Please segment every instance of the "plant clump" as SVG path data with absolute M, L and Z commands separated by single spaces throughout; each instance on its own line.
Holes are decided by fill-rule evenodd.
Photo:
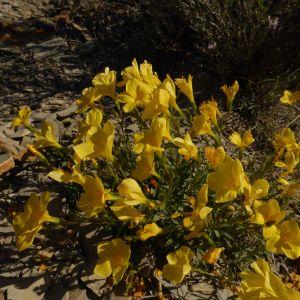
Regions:
M 63 211 L 59 217 L 48 213 L 47 206 L 51 199 L 49 192 L 31 195 L 26 202 L 24 211 L 13 213 L 13 225 L 15 229 L 17 250 L 35 249 L 35 237 L 43 235 L 41 244 L 44 249 L 56 246 L 52 240 L 56 233 L 75 231 L 82 224 L 89 222 L 99 233 L 97 243 L 90 245 L 96 249 L 98 258 L 93 267 L 96 275 L 100 278 L 112 279 L 112 285 L 129 284 L 133 275 L 141 280 L 145 268 L 151 270 L 145 279 L 155 285 L 158 276 L 177 285 L 200 274 L 214 279 L 218 284 L 229 288 L 242 299 L 258 299 L 268 297 L 279 299 L 298 299 L 300 295 L 290 284 L 291 278 L 281 277 L 270 269 L 273 256 L 293 261 L 300 257 L 300 232 L 295 208 L 299 197 L 300 183 L 297 175 L 299 163 L 300 145 L 293 131 L 287 127 L 275 134 L 273 141 L 274 148 L 257 169 L 254 165 L 255 157 L 251 156 L 251 146 L 256 141 L 249 128 L 244 132 L 234 132 L 229 136 L 225 136 L 221 109 L 213 98 L 203 102 L 198 109 L 193 90 L 193 77 L 172 79 L 169 75 L 162 79 L 153 70 L 151 64 L 146 61 L 140 64 L 134 59 L 131 65 L 122 70 L 120 80 L 115 72 L 108 68 L 94 77 L 91 86 L 83 90 L 82 95 L 76 102 L 78 107 L 76 115 L 77 125 L 76 135 L 59 141 L 51 123 L 43 122 L 41 128 L 37 128 L 30 123 L 30 108 L 22 107 L 13 122 L 14 127 L 23 126 L 32 131 L 35 141 L 27 148 L 38 160 L 47 173 L 49 181 L 58 183 L 73 195 L 75 205 L 65 205 L 66 197 L 57 209 Z M 239 90 L 238 81 L 221 87 L 230 114 Z M 280 101 L 287 105 L 294 105 L 299 99 L 299 91 L 285 91 Z M 141 262 L 140 253 L 151 253 L 153 260 L 144 266 Z M 78 250 L 75 233 L 68 247 Z M 272 175 L 265 179 L 265 174 L 271 170 Z M 111 105 L 109 109 L 105 104 L 108 100 Z M 59 164 L 54 160 L 59 156 Z M 250 263 L 254 271 L 249 270 Z

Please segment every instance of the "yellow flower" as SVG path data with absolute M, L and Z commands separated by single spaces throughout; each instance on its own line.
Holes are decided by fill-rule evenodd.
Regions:
M 75 146 L 74 149 L 75 155 L 78 160 L 81 160 L 87 158 L 103 158 L 109 160 L 107 161 L 112 161 L 113 159 L 112 151 L 114 139 L 115 126 L 111 122 L 106 122 L 102 128 L 98 127 L 97 131 L 88 138 L 87 141 Z
M 298 148 L 294 132 L 289 128 L 285 128 L 284 130 L 275 134 L 273 142 L 273 145 L 276 151 L 276 153 L 275 162 L 284 152 L 284 150 L 293 150 L 296 148 Z
M 142 80 L 142 76 L 141 76 L 138 64 L 136 59 L 134 58 L 132 62 L 132 66 L 126 67 L 121 73 L 123 80 L 123 81 L 118 83 L 117 86 L 121 87 L 125 85 L 130 80 L 136 78 L 134 79 Z
M 126 83 L 126 91 L 118 95 L 117 100 L 122 103 L 126 103 L 123 107 L 124 112 L 128 113 L 138 106 L 143 106 L 147 104 L 150 100 L 151 93 L 152 91 L 150 87 L 145 83 L 143 82 L 133 78 Z
M 187 218 L 186 216 L 183 220 L 183 226 L 188 230 L 192 232 L 188 234 L 185 239 L 188 240 L 194 238 L 196 238 L 200 236 L 200 232 L 204 229 L 206 225 L 206 221 L 205 220 L 212 210 L 213 209 L 207 206 L 206 205 L 208 201 L 208 185 L 204 184 L 198 192 L 197 195 L 197 200 L 193 198 L 189 199 L 192 204 L 193 210 Z M 194 204 L 194 203 L 196 203 L 196 208 Z
M 284 253 L 288 258 L 292 259 L 296 259 L 300 257 L 300 230 L 297 222 L 288 220 L 283 222 L 279 225 L 273 225 L 269 227 L 264 227 L 263 231 L 263 235 L 266 241 L 266 248 L 270 251 L 276 254 L 280 254 Z
M 89 141 L 85 142 L 83 142 L 75 146 L 74 145 L 73 151 L 74 149 L 74 156 L 75 160 L 79 162 L 84 159 L 90 157 L 94 151 L 94 145 Z
M 86 140 L 86 139 L 94 134 L 100 126 L 103 118 L 103 114 L 101 110 L 97 108 L 92 108 L 94 109 L 89 110 L 86 116 L 84 121 L 79 121 L 78 124 L 78 135 L 74 142 L 76 143 L 79 141 Z
M 294 170 L 299 163 L 300 153 L 300 147 L 298 151 L 290 151 L 292 150 L 286 151 L 286 153 L 284 155 L 284 161 L 279 161 L 275 162 L 275 166 L 285 169 L 286 171 L 281 174 L 280 177 L 281 178 L 293 173 L 294 171 Z
M 191 129 L 191 136 L 194 137 L 200 135 L 204 135 L 206 134 L 211 136 L 214 138 L 215 136 L 213 132 L 212 133 L 211 125 L 209 121 L 205 116 L 201 115 L 196 115 L 193 119 L 193 126 Z
M 223 147 L 221 146 L 216 148 L 212 147 L 206 147 L 205 150 L 205 157 L 209 162 L 211 166 L 214 170 L 217 168 L 220 163 L 222 163 L 225 157 L 225 151 Z
M 121 239 L 117 238 L 112 240 L 99 243 L 97 247 L 97 252 L 99 259 L 94 269 L 94 273 L 102 278 L 106 278 L 112 275 L 115 283 L 117 283 L 121 280 L 129 265 L 129 261 L 131 254 L 130 245 L 125 244 Z
M 283 194 L 290 197 L 296 197 L 300 198 L 300 183 L 298 182 L 290 182 L 285 179 L 282 178 L 277 181 L 283 185 L 279 187 L 283 190 Z
M 180 148 L 178 151 L 179 154 L 183 155 L 186 160 L 189 160 L 190 158 L 197 159 L 198 157 L 198 149 L 196 145 L 193 142 L 191 138 L 189 133 L 186 133 L 184 139 L 180 138 L 175 138 L 174 140 L 174 144 Z
M 41 129 L 35 131 L 34 136 L 35 134 L 35 141 L 34 146 L 37 148 L 43 148 L 50 147 L 61 148 L 61 146 L 58 142 L 56 137 L 54 133 L 54 126 L 51 124 L 47 122 L 43 122 L 42 127 Z
M 148 145 L 148 149 L 152 151 L 156 151 L 160 152 L 164 150 L 161 147 L 162 142 L 164 137 L 165 138 L 169 140 L 171 139 L 169 125 L 169 121 L 164 118 L 160 118 L 156 117 L 158 118 L 153 119 L 150 130 L 144 133 L 138 133 L 134 135 L 134 141 L 135 145 L 134 145 L 133 149 L 135 153 L 139 154 L 143 151 L 144 147 Z
M 240 133 L 234 131 L 229 137 L 230 142 L 235 145 L 242 151 L 251 144 L 255 141 L 251 133 L 251 130 L 246 130 L 242 136 Z
M 97 93 L 101 94 L 101 97 L 108 96 L 114 99 L 115 97 L 116 76 L 116 71 L 112 71 L 107 67 L 106 67 L 104 72 L 98 74 L 93 78 L 92 82 L 96 89 L 97 89 Z
M 175 83 L 182 93 L 185 94 L 190 101 L 190 102 L 194 104 L 195 102 L 194 98 L 193 89 L 192 81 L 193 77 L 190 75 L 189 75 L 187 80 L 183 78 L 179 78 L 175 79 Z
M 14 126 L 18 126 L 23 125 L 25 126 L 30 124 L 30 121 L 29 121 L 31 113 L 31 109 L 27 106 L 25 106 L 21 108 L 18 113 L 18 116 L 13 119 L 12 124 Z
M 280 207 L 276 199 L 272 199 L 267 202 L 257 201 L 257 199 L 254 203 L 254 209 L 255 213 L 252 216 L 250 222 L 253 223 L 261 225 L 271 225 L 280 223 L 285 217 L 285 212 L 280 210 Z
M 156 88 L 160 83 L 160 81 L 156 73 L 153 73 L 152 66 L 151 64 L 150 64 L 146 61 L 139 66 L 135 58 L 132 62 L 132 66 L 126 67 L 121 73 L 123 80 L 122 82 L 118 83 L 118 86 L 121 87 L 125 85 L 128 81 L 132 79 L 136 79 L 145 83 L 152 89 Z
M 231 110 L 232 106 L 232 103 L 239 89 L 239 85 L 237 81 L 235 80 L 233 84 L 231 86 L 223 85 L 221 88 L 222 91 L 226 94 L 227 98 L 227 106 L 228 110 Z
M 292 105 L 296 103 L 300 100 L 300 91 L 290 92 L 292 91 L 286 90 L 285 90 L 283 95 L 280 99 L 280 101 L 284 104 Z
M 93 107 L 94 106 L 94 102 L 100 100 L 102 96 L 99 90 L 95 87 L 87 87 L 89 88 L 85 88 L 82 92 L 82 96 L 78 99 L 77 98 L 76 102 L 78 106 L 78 112 L 82 112 L 84 110 L 89 107 Z
M 53 179 L 59 182 L 75 182 L 79 184 L 83 184 L 85 181 L 85 176 L 81 173 L 79 164 L 75 164 L 70 171 L 71 172 L 68 172 L 62 169 L 56 169 L 48 173 L 48 176 Z
M 152 237 L 157 236 L 157 235 L 162 233 L 163 231 L 164 230 L 155 224 L 157 223 L 151 223 L 146 225 L 141 229 L 137 231 L 137 235 L 140 240 L 144 241 Z
M 224 249 L 225 248 L 210 248 L 203 254 L 202 258 L 206 263 L 211 264 L 215 264 L 219 258 L 221 253 Z
M 210 189 L 216 192 L 216 202 L 226 202 L 231 201 L 236 198 L 238 194 L 243 192 L 244 188 L 248 185 L 241 162 L 237 159 L 233 159 L 227 155 L 222 163 L 219 164 L 215 172 L 212 173 L 207 176 L 207 182 Z
M 97 176 L 90 176 L 88 175 L 83 178 L 85 178 L 84 183 L 81 184 L 83 188 L 84 192 L 77 203 L 77 207 L 82 211 L 83 211 L 88 218 L 92 217 L 100 213 L 105 207 L 105 202 L 111 199 L 111 195 L 109 194 L 109 190 L 104 189 L 104 187 L 99 177 Z
M 169 105 L 179 112 L 181 114 L 182 114 L 181 110 L 177 104 L 176 101 L 176 87 L 174 82 L 172 78 L 168 75 L 167 76 L 163 82 L 163 88 L 167 90 L 169 93 L 170 94 Z
M 140 64 L 140 71 L 143 81 L 147 83 L 152 89 L 155 89 L 161 83 L 156 73 L 154 73 L 152 69 L 152 65 L 145 60 L 144 63 Z
M 259 259 L 251 264 L 253 271 L 248 270 L 241 273 L 243 280 L 241 284 L 241 289 L 239 293 L 240 300 L 272 299 L 285 300 L 296 300 L 300 298 L 300 293 L 283 283 L 281 279 L 275 274 L 271 271 L 269 266 L 267 262 L 263 259 Z
M 90 156 L 93 158 L 104 158 L 108 160 L 108 161 L 112 161 L 113 159 L 112 151 L 114 139 L 115 126 L 111 123 L 110 122 L 106 122 L 103 127 L 104 128 L 98 128 L 97 132 L 90 137 L 90 140 L 94 147 L 94 150 L 92 155 Z
M 139 185 L 135 180 L 131 178 L 127 178 L 122 181 L 118 186 L 118 190 L 119 194 L 123 198 L 124 203 L 128 204 L 129 205 L 148 204 L 150 202 L 149 201 L 145 196 L 142 191 L 142 190 Z
M 210 100 L 212 101 L 203 102 L 200 107 L 201 116 L 202 114 L 207 120 L 211 120 L 214 126 L 218 127 L 218 122 L 217 117 L 222 115 L 221 114 L 218 108 L 218 106 L 215 100 Z
M 22 251 L 26 249 L 32 245 L 34 238 L 39 231 L 43 228 L 43 223 L 48 222 L 56 223 L 60 220 L 49 215 L 47 210 L 47 206 L 50 201 L 50 195 L 48 191 L 39 195 L 32 193 L 30 197 L 26 202 L 24 210 L 24 213 L 18 213 L 14 215 L 13 222 L 13 226 L 15 230 L 17 238 L 16 242 L 18 251 Z
M 134 178 L 140 180 L 138 181 L 143 181 L 150 177 L 151 175 L 156 176 L 156 174 L 154 164 L 154 152 L 146 146 L 143 151 L 137 158 L 137 165 L 131 175 Z
M 151 99 L 152 100 L 145 104 L 145 108 L 142 114 L 142 119 L 145 120 L 152 119 L 160 114 L 166 114 L 168 113 L 169 103 L 171 98 L 170 93 L 166 90 L 162 88 L 157 88 L 154 93 Z
M 124 222 L 131 221 L 137 224 L 144 218 L 144 217 L 145 216 L 132 206 L 125 203 L 124 201 L 120 200 L 121 201 L 116 201 L 111 207 L 111 209 L 115 215 L 119 220 Z
M 192 268 L 190 262 L 194 256 L 193 252 L 190 248 L 186 246 L 182 246 L 182 247 L 178 249 L 174 252 L 170 253 L 166 256 L 168 263 L 163 268 L 162 275 L 164 278 L 177 284 L 181 283 L 185 276 L 190 273 L 190 272 Z
M 269 184 L 267 180 L 263 179 L 259 179 L 254 182 L 252 186 L 249 183 L 245 188 L 244 193 L 245 197 L 244 204 L 247 211 L 251 214 L 253 213 L 251 208 L 254 202 L 266 196 L 267 196 L 269 189 Z

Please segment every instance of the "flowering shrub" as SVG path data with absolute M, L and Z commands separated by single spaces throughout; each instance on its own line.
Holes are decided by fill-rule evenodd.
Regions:
M 104 72 L 95 76 L 90 87 L 83 90 L 82 95 L 77 101 L 77 133 L 73 138 L 66 137 L 62 143 L 55 135 L 53 124 L 44 122 L 39 130 L 30 123 L 30 109 L 24 106 L 13 121 L 13 126 L 24 126 L 34 133 L 35 142 L 28 146 L 29 151 L 38 158 L 52 180 L 79 191 L 75 206 L 69 205 L 67 197 L 62 203 L 63 214 L 60 219 L 48 213 L 49 193 L 32 194 L 25 205 L 24 212 L 14 213 L 13 220 L 19 252 L 34 246 L 34 237 L 42 233 L 51 245 L 51 232 L 74 230 L 81 224 L 88 221 L 101 232 L 102 239 L 95 246 L 99 258 L 94 267 L 94 273 L 101 278 L 112 278 L 114 284 L 130 281 L 132 274 L 142 278 L 142 268 L 150 269 L 153 275 L 146 280 L 155 280 L 154 274 L 176 284 L 199 274 L 215 278 L 221 284 L 230 288 L 243 299 L 274 297 L 278 299 L 298 299 L 300 295 L 271 271 L 267 262 L 260 258 L 270 259 L 270 253 L 283 255 L 292 260 L 300 258 L 300 231 L 293 208 L 300 189 L 296 168 L 299 164 L 300 146 L 292 130 L 287 127 L 275 134 L 273 142 L 274 150 L 260 168 L 255 168 L 250 149 L 255 140 L 250 129 L 242 133 L 234 132 L 229 136 L 224 136 L 223 131 L 222 113 L 214 99 L 202 102 L 198 110 L 195 100 L 191 75 L 173 80 L 168 74 L 162 81 L 146 61 L 139 65 L 135 59 L 132 64 L 121 72 L 122 79 L 118 82 L 116 72 L 106 68 Z M 231 86 L 221 86 L 230 113 L 239 89 L 238 81 Z M 299 100 L 299 92 L 285 91 L 281 100 L 284 104 L 293 105 Z M 142 253 L 151 253 L 155 260 L 143 267 L 137 257 L 142 248 Z M 236 283 L 242 270 L 249 267 L 250 262 L 255 272 L 248 271 L 242 272 L 243 282 L 238 289 Z M 114 108 L 110 109 L 102 103 L 102 99 L 110 99 Z M 267 171 L 273 169 L 271 177 L 263 178 Z M 128 128 L 136 123 L 134 132 Z

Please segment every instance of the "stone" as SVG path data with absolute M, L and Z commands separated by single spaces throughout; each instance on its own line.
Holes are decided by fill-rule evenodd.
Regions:
M 212 286 L 209 284 L 202 282 L 195 284 L 191 286 L 192 291 L 197 292 L 199 292 L 205 294 L 212 294 L 214 290 L 213 286 Z
M 73 105 L 75 106 L 70 106 L 70 107 L 58 112 L 57 113 L 58 117 L 63 118 L 65 118 L 73 114 L 77 111 L 77 106 Z
M 5 298 L 4 291 L 3 293 L 0 289 L 0 300 L 5 300 Z
M 10 154 L 6 153 L 2 154 L 0 154 L 0 175 L 1 175 L 15 167 L 15 163 L 13 158 Z
M 6 278 L 0 277 L 0 289 L 7 293 L 7 300 L 14 300 L 18 299 L 27 300 L 38 300 L 43 299 L 45 291 L 45 282 L 43 277 L 40 276 L 36 278 Z
M 234 295 L 233 292 L 227 289 L 222 289 L 224 290 L 218 290 L 217 295 L 218 295 L 218 299 L 221 300 L 226 300 L 230 298 Z
M 104 279 L 98 278 L 100 277 L 94 274 L 89 274 L 91 275 L 85 275 L 81 277 L 81 280 L 84 285 L 95 294 L 98 296 L 102 294 L 107 292 L 107 289 L 108 287 L 106 283 L 106 280 Z

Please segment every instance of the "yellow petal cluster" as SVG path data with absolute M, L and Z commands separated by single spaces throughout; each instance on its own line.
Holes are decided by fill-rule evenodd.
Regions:
M 126 103 L 123 107 L 124 112 L 128 113 L 129 112 L 130 112 L 136 107 L 142 106 L 147 104 L 150 100 L 151 93 L 152 91 L 151 87 L 144 83 L 134 78 L 129 80 L 126 84 L 126 89 L 124 92 L 119 94 L 117 100 L 122 103 Z
M 223 248 L 219 248 L 211 247 L 213 248 L 209 248 L 202 256 L 202 259 L 207 263 L 212 265 L 216 263 L 220 256 L 222 251 L 225 249 Z
M 242 135 L 239 133 L 234 131 L 229 137 L 230 142 L 235 145 L 242 151 L 250 145 L 255 141 L 252 135 L 250 130 L 246 130 Z
M 92 176 L 88 175 L 84 177 L 84 182 L 82 185 L 84 191 L 77 203 L 77 207 L 82 211 L 83 211 L 88 218 L 92 217 L 100 213 L 105 207 L 105 202 L 111 199 L 111 194 L 110 196 L 109 191 L 104 188 L 102 182 L 98 176 Z
M 131 205 L 128 204 L 121 200 L 117 200 L 111 207 L 111 209 L 115 215 L 120 221 L 127 222 L 131 222 L 135 225 L 137 225 L 144 217 L 144 215 Z
M 18 251 L 22 251 L 26 249 L 32 245 L 34 238 L 39 231 L 43 228 L 43 223 L 48 222 L 56 223 L 60 220 L 58 218 L 50 216 L 47 210 L 47 206 L 50 201 L 50 195 L 48 191 L 39 195 L 35 193 L 32 193 L 29 199 L 26 201 L 23 213 L 15 213 L 13 220 L 13 226 L 17 236 L 16 243 Z
M 250 182 L 245 188 L 244 193 L 245 197 L 244 201 L 244 205 L 247 211 L 251 214 L 252 214 L 252 206 L 255 201 L 267 196 L 269 189 L 269 184 L 267 180 L 263 179 L 257 179 L 251 186 Z
M 92 82 L 95 88 L 100 95 L 101 93 L 101 97 L 103 97 L 107 96 L 113 99 L 115 98 L 116 77 L 116 72 L 114 71 L 110 71 L 109 67 L 106 67 L 104 71 L 104 72 L 98 74 L 93 78 Z
M 280 176 L 280 178 L 282 178 L 294 173 L 294 169 L 296 168 L 299 163 L 300 159 L 300 146 L 298 145 L 297 144 L 297 149 L 291 150 L 286 151 L 283 158 L 285 158 L 283 160 L 279 160 L 275 162 L 275 166 L 276 166 L 285 170 Z
M 174 252 L 168 254 L 166 258 L 167 258 L 168 264 L 166 264 L 163 268 L 162 274 L 164 278 L 177 284 L 181 283 L 185 276 L 190 273 L 191 269 L 192 269 L 191 265 L 191 261 L 194 256 L 193 252 L 190 248 L 186 246 L 182 246 L 182 247 L 178 249 Z
M 207 182 L 210 189 L 216 192 L 216 202 L 226 202 L 234 200 L 238 194 L 243 192 L 245 187 L 248 185 L 246 177 L 244 173 L 243 167 L 241 163 L 238 159 L 234 159 L 227 155 L 226 156 L 222 163 L 219 164 L 215 172 L 212 173 L 207 176 Z
M 130 246 L 124 243 L 121 239 L 117 238 L 112 240 L 99 243 L 97 247 L 97 253 L 99 258 L 94 269 L 95 274 L 102 278 L 107 278 L 112 275 L 114 283 L 118 283 L 122 279 L 124 274 L 128 268 L 129 264 L 129 261 L 131 254 Z
M 86 88 L 82 91 L 82 95 L 76 102 L 78 105 L 78 112 L 81 112 L 88 108 L 92 108 L 95 106 L 95 102 L 106 96 L 110 97 L 114 99 L 115 97 L 116 75 L 116 71 L 111 71 L 107 66 L 102 74 L 101 72 L 95 76 L 92 82 L 94 86 Z
M 286 90 L 285 90 L 283 95 L 280 99 L 280 100 L 283 104 L 292 105 L 296 104 L 299 100 L 300 102 L 300 91 L 290 92 L 292 91 Z
M 199 158 L 198 157 L 198 149 L 196 145 L 193 142 L 189 133 L 186 133 L 184 139 L 180 138 L 175 138 L 174 140 L 174 144 L 179 147 L 178 153 L 184 156 L 184 159 L 188 160 L 192 158 L 195 159 Z
M 260 299 L 267 299 L 290 300 L 294 300 L 299 299 L 300 293 L 290 287 L 282 282 L 281 278 L 272 272 L 267 262 L 263 259 L 259 259 L 251 264 L 253 271 L 248 270 L 241 273 L 243 280 L 241 284 L 241 288 L 239 293 L 239 297 L 241 300 Z
M 281 157 L 285 150 L 293 150 L 299 148 L 299 145 L 297 144 L 294 132 L 289 128 L 285 128 L 275 134 L 273 142 L 273 145 L 276 151 L 275 159 L 274 160 L 276 161 Z
M 30 124 L 30 121 L 29 121 L 31 114 L 31 109 L 27 106 L 25 106 L 21 108 L 18 113 L 18 116 L 13 119 L 12 124 L 14 127 L 23 125 L 25 126 Z
M 157 235 L 162 233 L 163 232 L 162 228 L 161 228 L 155 223 L 151 223 L 146 225 L 142 229 L 138 230 L 137 235 L 140 240 L 144 241 L 152 237 L 157 236 Z
M 75 140 L 73 141 L 75 144 L 81 141 L 85 141 L 95 133 L 100 126 L 103 118 L 103 114 L 101 110 L 98 108 L 94 108 L 89 110 L 85 117 L 85 120 L 81 121 L 78 122 L 78 134 Z
M 162 117 L 158 117 L 154 119 L 153 120 L 151 124 L 150 130 L 145 132 L 146 133 L 138 133 L 134 135 L 134 141 L 135 145 L 134 145 L 133 149 L 135 153 L 139 154 L 143 151 L 146 146 L 148 150 L 149 151 L 153 151 L 162 152 L 164 148 L 161 148 L 162 143 L 164 138 L 170 140 L 171 138 L 170 134 L 169 123 L 167 119 Z
M 193 119 L 193 126 L 191 129 L 191 136 L 193 137 L 201 135 L 208 135 L 214 137 L 214 134 L 212 130 L 210 121 L 203 115 L 196 115 Z
M 261 225 L 268 225 L 277 224 L 281 222 L 285 217 L 285 212 L 280 210 L 280 207 L 277 200 L 276 199 L 272 199 L 267 202 L 257 201 L 255 201 L 254 206 L 254 213 L 251 218 L 250 222 L 253 223 Z
M 218 117 L 222 116 L 221 115 L 221 112 L 219 111 L 217 103 L 215 100 L 210 100 L 212 101 L 207 101 L 202 103 L 199 109 L 201 114 L 202 115 L 203 115 L 205 119 L 210 120 L 214 126 L 218 128 L 219 127 L 218 122 Z
M 193 78 L 190 74 L 188 77 L 188 79 L 183 78 L 179 78 L 175 79 L 175 83 L 181 92 L 188 98 L 191 103 L 195 103 L 193 90 L 193 86 L 192 82 Z
M 266 248 L 270 251 L 276 254 L 285 254 L 288 258 L 292 259 L 296 259 L 300 257 L 300 230 L 298 225 L 296 221 L 292 221 L 288 220 L 283 222 L 279 225 L 273 225 L 269 227 L 265 227 L 263 230 L 263 235 L 266 241 Z
M 300 182 L 292 182 L 288 181 L 285 179 L 282 178 L 277 181 L 281 183 L 281 185 L 279 188 L 283 190 L 283 194 L 290 197 L 296 197 L 300 198 Z
M 239 83 L 235 80 L 231 86 L 223 85 L 221 88 L 221 89 L 225 94 L 227 98 L 227 106 L 228 110 L 231 110 L 232 106 L 232 103 L 239 89 Z
M 205 157 L 208 161 L 213 169 L 216 170 L 219 164 L 222 163 L 225 157 L 225 151 L 223 147 L 221 146 L 216 148 L 214 147 L 206 147 L 205 150 Z
M 57 137 L 56 139 L 54 125 L 50 123 L 45 121 L 44 123 L 43 121 L 42 128 L 37 130 L 36 130 L 34 134 L 35 138 L 34 146 L 37 148 L 43 148 L 50 147 L 61 148 L 61 146 L 58 142 Z
M 193 211 L 186 217 L 183 220 L 183 225 L 186 229 L 190 231 L 190 233 L 184 238 L 187 240 L 200 237 L 200 235 L 201 231 L 205 228 L 206 224 L 206 219 L 212 210 L 213 209 L 207 206 L 206 205 L 208 201 L 208 185 L 204 184 L 200 189 L 197 194 L 197 199 L 192 198 L 190 201 L 191 202 L 193 207 Z M 196 206 L 193 204 L 196 203 Z
M 127 178 L 122 181 L 118 186 L 118 190 L 119 194 L 125 200 L 123 200 L 125 204 L 131 205 L 148 204 L 149 200 L 147 199 L 139 185 L 135 180 L 131 178 Z
M 131 175 L 134 178 L 140 181 L 143 181 L 153 175 L 154 177 L 156 174 L 155 170 L 154 157 L 154 152 L 146 146 L 142 152 L 137 158 L 136 163 L 137 161 L 137 165 L 136 167 L 133 171 Z
M 102 129 L 99 125 L 96 132 L 94 133 L 84 142 L 75 146 L 74 148 L 75 156 L 79 161 L 88 158 L 103 158 L 109 161 L 113 161 L 113 156 L 112 151 L 114 139 L 115 130 L 115 126 L 110 122 L 106 122 Z
M 145 108 L 142 114 L 142 119 L 145 120 L 149 120 L 161 114 L 168 114 L 169 112 L 169 106 L 171 98 L 171 96 L 169 92 L 163 87 L 160 87 L 155 90 L 150 102 L 149 100 L 149 102 L 145 104 Z

